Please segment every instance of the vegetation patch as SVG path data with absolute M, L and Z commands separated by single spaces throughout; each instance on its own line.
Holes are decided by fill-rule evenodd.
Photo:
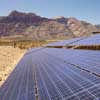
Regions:
M 39 47 L 47 44 L 51 41 L 42 40 L 36 41 L 38 40 L 0 40 L 0 46 L 13 46 L 15 49 L 17 47 L 21 49 L 26 49 L 30 48 Z

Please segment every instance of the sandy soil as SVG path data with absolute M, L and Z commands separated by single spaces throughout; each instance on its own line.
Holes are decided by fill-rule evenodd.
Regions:
M 7 78 L 11 72 L 12 72 L 16 65 L 25 53 L 26 51 L 27 50 L 22 50 L 18 48 L 14 48 L 10 46 L 0 46 L 0 87 Z

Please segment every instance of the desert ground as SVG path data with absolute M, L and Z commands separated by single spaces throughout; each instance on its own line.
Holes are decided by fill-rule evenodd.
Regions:
M 16 65 L 25 53 L 26 51 L 27 50 L 22 50 L 18 48 L 14 48 L 11 46 L 0 46 L 0 86 L 1 86 L 10 74 L 12 72 Z

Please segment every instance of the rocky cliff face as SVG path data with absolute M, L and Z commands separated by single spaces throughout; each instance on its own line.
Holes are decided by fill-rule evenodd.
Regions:
M 68 22 L 67 24 L 69 28 L 73 33 L 74 35 L 79 37 L 80 36 L 86 36 L 92 34 L 92 32 L 99 30 L 93 25 L 84 21 L 80 21 L 75 18 L 70 18 L 69 17 Z
M 86 36 L 92 34 L 93 31 L 97 31 L 100 29 L 95 26 L 89 23 L 82 21 L 79 20 L 75 18 L 70 18 L 58 17 L 51 19 L 46 18 L 42 17 L 39 16 L 33 13 L 24 13 L 16 11 L 14 11 L 9 14 L 9 15 L 4 17 L 0 17 L 0 36 L 9 36 L 22 35 L 22 37 L 24 37 L 26 36 L 30 38 L 37 39 L 45 39 L 65 37 L 75 37 Z
M 33 25 L 37 24 L 36 25 L 43 21 L 49 20 L 46 18 L 44 18 L 37 15 L 33 13 L 24 13 L 16 11 L 12 11 L 9 15 L 10 16 L 4 17 L 3 16 L 0 20 L 0 23 L 16 23 L 14 24 L 19 23 L 23 23 L 28 25 L 35 24 Z
M 72 32 L 69 30 L 65 24 L 62 24 L 56 21 L 46 21 L 48 22 L 44 22 L 39 25 L 39 26 L 36 27 L 32 26 L 34 27 L 31 26 L 26 29 L 26 33 L 31 35 L 28 35 L 34 38 L 40 38 L 47 39 L 54 38 L 58 38 L 62 37 L 60 38 L 67 37 L 73 37 L 74 36 Z

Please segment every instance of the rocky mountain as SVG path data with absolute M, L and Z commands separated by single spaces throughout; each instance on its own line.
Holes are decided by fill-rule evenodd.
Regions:
M 39 16 L 33 13 L 24 13 L 16 11 L 12 11 L 8 16 L 0 17 L 0 35 L 1 37 L 8 36 L 16 37 L 20 36 L 29 38 L 34 39 L 43 39 L 60 38 L 70 37 L 69 38 L 75 37 L 86 36 L 91 35 L 93 31 L 99 31 L 99 28 L 95 25 L 93 25 L 84 21 L 81 21 L 77 19 L 72 17 L 73 18 L 67 18 L 60 16 L 61 17 L 57 17 L 50 19 Z

